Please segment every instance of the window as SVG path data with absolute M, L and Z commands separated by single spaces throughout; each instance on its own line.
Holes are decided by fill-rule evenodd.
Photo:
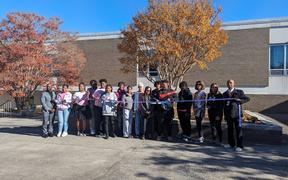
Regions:
M 149 72 L 150 76 L 154 76 L 152 77 L 158 76 L 158 72 L 156 68 L 154 68 L 150 67 L 149 70 Z
M 148 75 L 152 77 L 158 77 L 158 72 L 156 67 L 155 66 L 155 65 L 152 67 L 149 65 L 148 65 L 143 68 L 147 68 L 147 72 L 148 70 L 147 75 Z M 155 53 L 153 49 L 148 49 L 150 50 L 143 50 L 143 53 L 147 56 L 148 56 L 152 57 L 154 54 Z
M 287 61 L 287 52 L 286 54 L 287 49 L 287 45 L 271 45 L 270 48 L 270 75 L 287 75 L 288 62 Z
M 146 75 L 149 76 L 154 77 L 158 77 L 158 72 L 156 68 L 151 67 L 150 68 L 148 64 L 147 66 L 145 66 L 143 67 L 145 71 L 143 71 L 147 73 L 145 74 L 143 74 L 142 71 L 138 71 L 138 75 L 142 77 Z
M 271 48 L 270 53 L 271 51 L 270 58 L 270 68 L 273 69 L 284 69 L 284 46 L 271 46 Z

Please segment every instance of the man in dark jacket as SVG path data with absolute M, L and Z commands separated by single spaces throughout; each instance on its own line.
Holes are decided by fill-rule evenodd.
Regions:
M 161 83 L 160 81 L 156 81 L 154 84 L 155 89 L 151 92 L 151 102 L 152 100 L 153 104 L 151 104 L 151 114 L 154 124 L 154 130 L 155 130 L 154 134 L 154 138 L 156 138 L 158 135 L 160 138 L 160 127 L 158 126 L 162 116 L 161 115 L 161 104 L 158 102 L 160 102 L 159 95 L 161 87 Z
M 42 127 L 43 133 L 42 137 L 47 138 L 48 136 L 53 137 L 53 119 L 55 111 L 55 100 L 56 96 L 55 92 L 52 91 L 52 85 L 48 83 L 46 86 L 46 91 L 43 92 L 41 96 L 41 101 L 43 117 L 43 123 Z M 48 130 L 48 126 L 49 124 L 49 128 Z
M 160 127 L 160 131 L 161 135 L 164 139 L 172 140 L 171 135 L 171 124 L 174 117 L 174 110 L 173 105 L 176 98 L 176 92 L 169 87 L 169 83 L 167 80 L 163 80 L 161 83 L 161 89 L 159 93 L 159 99 L 161 104 L 162 114 L 161 112 L 162 117 L 158 125 Z
M 89 108 L 89 123 L 90 131 L 90 135 L 94 136 L 96 132 L 95 127 L 95 120 L 96 122 L 95 118 L 96 114 L 95 115 L 96 110 L 95 101 L 92 96 L 97 89 L 97 81 L 95 80 L 91 80 L 90 82 L 90 86 L 92 87 L 88 88 L 89 96 L 88 104 Z
M 242 151 L 243 147 L 243 141 L 242 120 L 242 115 L 243 117 L 242 108 L 242 104 L 247 102 L 250 100 L 249 97 L 245 96 L 244 92 L 243 91 L 239 89 L 235 89 L 235 81 L 231 79 L 227 81 L 227 84 L 228 90 L 224 92 L 223 97 L 226 98 L 233 98 L 233 100 L 229 100 L 225 101 L 224 108 L 224 112 L 225 120 L 227 121 L 228 129 L 228 142 L 231 148 L 235 148 L 235 150 L 238 151 Z M 234 128 L 235 125 L 236 135 L 236 149 L 235 147 Z
M 192 101 L 191 101 L 193 98 L 192 94 L 189 88 L 188 87 L 187 82 L 183 81 L 179 84 L 179 87 L 181 90 L 178 95 L 177 111 L 178 117 L 180 121 L 180 125 L 183 133 L 183 137 L 182 137 L 184 141 L 188 141 L 191 135 L 191 113 Z M 185 102 L 186 101 L 188 102 Z

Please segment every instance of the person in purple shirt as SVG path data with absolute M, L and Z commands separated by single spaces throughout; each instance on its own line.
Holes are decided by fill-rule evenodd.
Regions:
M 115 127 L 117 127 L 116 132 L 118 136 L 123 136 L 123 108 L 120 104 L 122 103 L 118 103 L 117 108 L 117 116 L 116 121 L 118 122 L 115 122 L 117 126 Z M 123 82 L 119 82 L 118 85 L 118 89 L 116 93 L 115 93 L 117 97 L 117 101 L 119 102 L 122 101 L 122 96 L 126 94 L 125 87 L 125 83 Z
M 96 137 L 101 137 L 99 136 L 104 135 L 104 124 L 102 110 L 101 96 L 105 93 L 106 86 L 107 84 L 107 80 L 105 79 L 101 79 L 99 80 L 100 86 L 97 90 L 96 89 L 92 96 L 95 101 L 95 103 L 94 104 L 96 109 L 95 114 L 95 123 Z
M 88 104 L 89 110 L 89 119 L 90 135 L 93 136 L 94 136 L 96 132 L 95 129 L 95 113 L 96 109 L 95 104 L 95 100 L 92 96 L 97 89 L 97 81 L 95 80 L 91 80 L 90 83 L 90 88 L 88 88 L 89 96 Z

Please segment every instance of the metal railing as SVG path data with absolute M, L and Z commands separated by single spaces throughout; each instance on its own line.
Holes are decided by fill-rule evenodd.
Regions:
M 6 102 L 0 104 L 0 118 L 3 117 L 10 117 L 12 116 L 13 108 L 13 102 L 10 100 L 9 100 L 5 101 Z

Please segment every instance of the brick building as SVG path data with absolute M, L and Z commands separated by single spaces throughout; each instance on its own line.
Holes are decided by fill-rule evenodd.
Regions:
M 225 90 L 226 79 L 235 79 L 237 86 L 245 91 L 253 100 L 247 105 L 249 109 L 257 111 L 269 111 L 277 113 L 282 113 L 287 112 L 283 105 L 279 107 L 279 104 L 286 104 L 288 99 L 288 33 L 288 18 L 280 18 L 278 19 L 266 19 L 224 23 L 223 28 L 227 33 L 229 37 L 229 42 L 222 50 L 222 56 L 208 65 L 208 69 L 202 72 L 196 67 L 186 74 L 184 79 L 192 86 L 198 80 L 203 80 L 207 86 L 213 82 L 217 82 L 222 87 L 221 90 Z M 140 74 L 135 73 L 125 74 L 120 71 L 121 64 L 118 59 L 122 56 L 117 49 L 117 45 L 121 40 L 121 36 L 120 32 L 114 32 L 110 33 L 100 33 L 81 35 L 78 42 L 80 46 L 85 52 L 87 56 L 87 65 L 83 72 L 82 78 L 86 83 L 92 78 L 99 79 L 103 77 L 107 78 L 112 85 L 117 85 L 118 80 L 125 81 L 126 83 L 134 86 L 140 81 L 147 85 L 152 85 Z M 157 77 L 157 73 L 152 71 L 151 74 Z
M 221 91 L 226 90 L 225 86 L 227 79 L 235 79 L 237 87 L 244 90 L 246 94 L 249 94 L 252 100 L 245 106 L 254 111 L 273 113 L 288 113 L 287 108 L 288 94 L 288 18 L 281 18 L 277 19 L 266 19 L 224 23 L 223 28 L 227 33 L 229 37 L 228 43 L 222 50 L 222 56 L 213 62 L 208 64 L 208 69 L 202 72 L 196 67 L 186 74 L 184 78 L 192 88 L 196 80 L 203 80 L 208 87 L 213 82 L 217 82 L 221 87 Z M 153 86 L 141 74 L 135 73 L 126 74 L 120 71 L 121 65 L 119 61 L 121 54 L 116 47 L 121 41 L 121 32 L 112 32 L 110 33 L 103 33 L 81 34 L 77 42 L 87 56 L 87 63 L 81 75 L 81 81 L 87 83 L 92 79 L 98 80 L 105 77 L 113 86 L 117 85 L 118 81 L 123 81 L 130 85 L 135 86 L 140 81 L 147 85 Z M 151 71 L 151 75 L 154 75 L 157 79 L 157 73 Z

